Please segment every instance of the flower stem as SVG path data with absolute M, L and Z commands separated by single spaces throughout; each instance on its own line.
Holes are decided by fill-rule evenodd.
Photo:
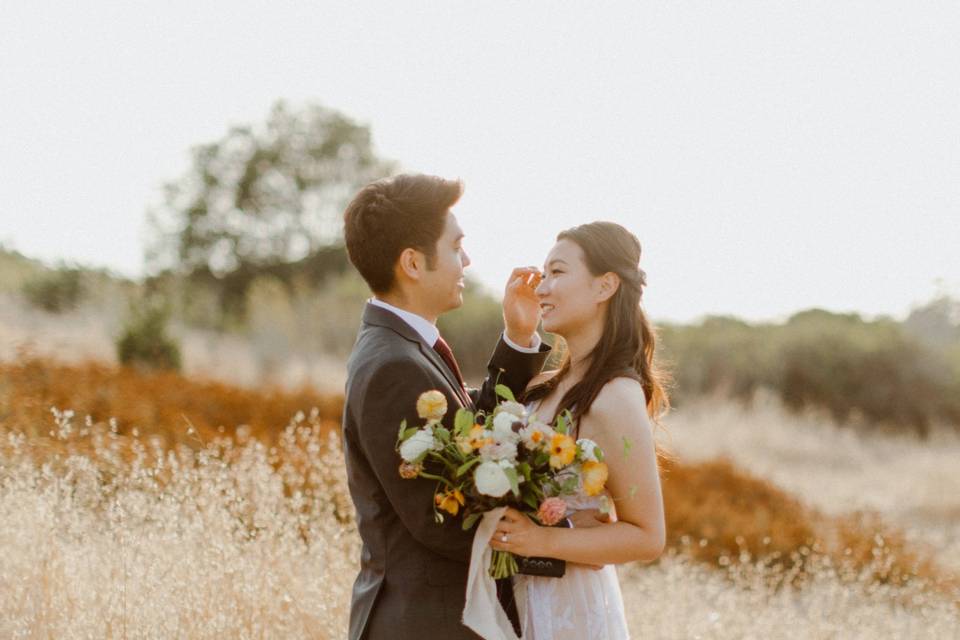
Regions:
M 495 579 L 507 578 L 516 574 L 519 568 L 515 557 L 512 553 L 498 550 L 494 550 L 492 554 L 490 566 L 488 572 Z

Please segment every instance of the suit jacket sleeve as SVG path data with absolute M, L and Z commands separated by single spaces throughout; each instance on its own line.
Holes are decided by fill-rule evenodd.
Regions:
M 468 563 L 474 531 L 461 531 L 462 520 L 446 515 L 443 524 L 436 523 L 433 506 L 436 481 L 421 478 L 401 479 L 398 470 L 402 460 L 396 449 L 399 426 L 405 418 L 408 427 L 421 425 L 425 422 L 416 413 L 416 401 L 420 394 L 438 386 L 416 361 L 407 359 L 383 363 L 372 375 L 359 399 L 359 409 L 355 415 L 358 443 L 384 491 L 391 505 L 412 537 L 435 553 L 447 558 Z M 449 411 L 444 421 L 450 428 L 457 404 L 448 397 Z
M 472 389 L 468 391 L 478 410 L 490 411 L 497 403 L 495 388 L 496 384 L 505 384 L 519 398 L 532 378 L 540 372 L 550 353 L 551 347 L 542 342 L 539 352 L 531 354 L 518 351 L 507 344 L 501 336 L 487 365 L 487 374 L 480 389 Z

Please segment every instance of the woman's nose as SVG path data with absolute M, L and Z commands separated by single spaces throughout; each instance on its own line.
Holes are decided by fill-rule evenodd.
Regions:
M 548 287 L 547 288 L 546 279 L 542 279 L 537 286 L 534 291 L 535 295 L 542 297 L 546 295 Z

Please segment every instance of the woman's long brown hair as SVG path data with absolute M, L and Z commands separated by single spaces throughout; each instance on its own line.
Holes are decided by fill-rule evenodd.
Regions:
M 638 239 L 622 226 L 611 222 L 593 222 L 561 232 L 556 241 L 567 240 L 575 243 L 582 249 L 587 267 L 592 275 L 597 276 L 613 272 L 620 278 L 620 285 L 608 303 L 601 338 L 589 355 L 589 366 L 582 379 L 565 392 L 557 408 L 556 416 L 569 409 L 577 426 L 606 383 L 617 377 L 629 377 L 639 381 L 645 393 L 647 413 L 655 424 L 670 406 L 666 388 L 667 375 L 654 364 L 655 333 L 640 304 L 646 275 L 639 267 L 641 248 Z M 565 353 L 558 374 L 528 390 L 523 397 L 526 402 L 547 397 L 569 373 L 571 364 L 569 355 Z

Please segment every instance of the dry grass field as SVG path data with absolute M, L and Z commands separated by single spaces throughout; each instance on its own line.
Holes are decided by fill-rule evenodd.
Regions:
M 314 394 L 243 391 L 214 383 L 87 364 L 66 366 L 38 358 L 0 366 L 0 638 L 343 638 L 358 545 L 335 426 L 339 400 Z M 622 566 L 621 577 L 633 634 L 641 638 L 958 638 L 957 544 L 960 473 L 950 463 L 960 452 L 960 440 L 943 433 L 930 442 L 888 436 L 861 437 L 814 416 L 794 417 L 761 397 L 748 410 L 727 401 L 704 400 L 673 413 L 666 422 L 666 442 L 679 458 L 663 470 L 670 533 L 670 551 L 655 564 Z M 48 404 L 74 413 L 50 413 Z

